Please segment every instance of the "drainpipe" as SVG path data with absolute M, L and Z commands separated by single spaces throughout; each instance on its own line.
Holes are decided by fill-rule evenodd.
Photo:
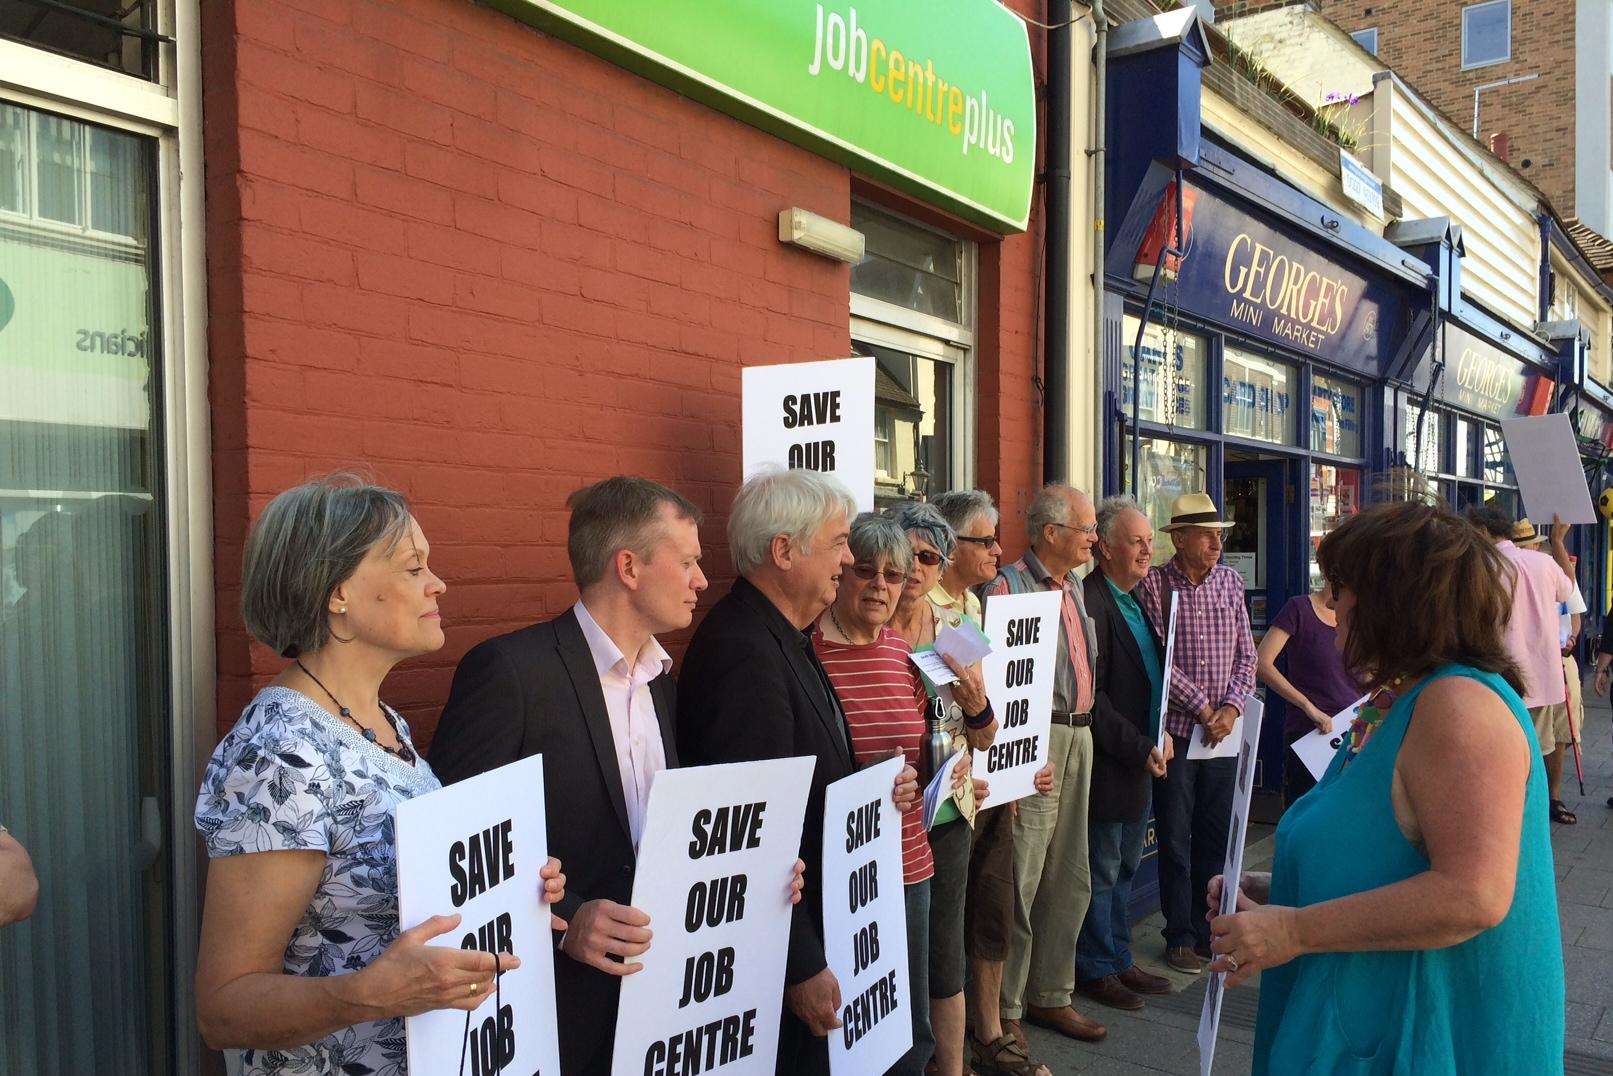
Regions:
M 1046 267 L 1044 282 L 1045 355 L 1044 370 L 1044 481 L 1069 481 L 1069 365 L 1070 137 L 1072 100 L 1071 83 L 1072 0 L 1050 0 L 1047 20 L 1053 27 L 1047 38 L 1048 80 L 1045 237 Z
M 1107 416 L 1103 410 L 1104 394 L 1100 388 L 1106 367 L 1104 324 L 1105 315 L 1106 199 L 1106 65 L 1107 24 L 1103 0 L 1092 0 L 1091 11 L 1095 32 L 1093 69 L 1095 81 L 1092 125 L 1093 147 L 1089 152 L 1093 169 L 1092 236 L 1093 298 L 1093 365 L 1099 379 L 1094 389 L 1095 433 L 1099 440 L 1098 471 L 1095 481 L 1101 485 L 1106 445 Z

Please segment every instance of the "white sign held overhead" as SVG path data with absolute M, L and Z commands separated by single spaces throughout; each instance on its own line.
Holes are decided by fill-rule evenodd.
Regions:
M 1572 424 L 1568 414 L 1557 414 L 1501 420 L 1501 427 L 1526 513 L 1538 528 L 1548 529 L 1555 513 L 1565 523 L 1576 524 L 1597 523 L 1597 517 L 1589 492 Z
M 994 806 L 1034 794 L 1034 775 L 1047 762 L 1062 599 L 1060 590 L 989 597 L 985 607 L 985 633 L 994 647 L 982 664 L 984 683 L 1000 727 L 992 747 L 974 754 L 972 770 L 989 784 L 989 795 L 981 807 Z
M 815 759 L 787 758 L 661 771 L 652 785 L 631 901 L 649 917 L 653 939 L 638 972 L 622 980 L 612 1071 L 620 1073 L 679 1073 L 691 1065 L 728 1076 L 773 1073 L 776 1059 L 791 911 L 789 895 Z
M 749 367 L 742 369 L 742 474 L 746 479 L 768 464 L 811 470 L 836 476 L 855 497 L 859 511 L 874 511 L 874 460 L 875 358 L 855 357 L 837 360 Z
M 1326 733 L 1313 731 L 1302 736 L 1292 743 L 1291 748 L 1315 780 L 1320 781 L 1341 745 L 1345 736 L 1368 697 L 1364 696 L 1332 717 L 1330 730 Z
M 518 955 L 521 966 L 500 976 L 498 995 L 491 993 L 471 1015 L 467 1036 L 465 1014 L 457 1009 L 437 1010 L 406 1018 L 405 1031 L 410 1071 L 422 1073 L 458 1073 L 464 1055 L 467 1073 L 559 1074 L 550 911 L 543 901 L 539 871 L 548 860 L 542 756 L 532 756 L 400 804 L 395 815 L 400 928 L 409 930 L 435 915 L 461 914 L 458 928 L 427 943 Z
M 1341 147 L 1339 152 L 1341 184 L 1346 197 L 1379 218 L 1384 216 L 1382 181 L 1364 165 L 1355 159 L 1348 150 Z
M 905 762 L 894 757 L 829 785 L 825 797 L 823 847 L 823 927 L 826 959 L 840 986 L 842 1027 L 828 1033 L 830 1069 L 833 1076 L 855 1076 L 886 1071 L 912 1047 L 912 1024 L 902 854 L 902 819 L 892 801 L 891 789 Z
M 1242 719 L 1243 735 L 1237 738 L 1238 763 L 1224 864 L 1220 914 L 1231 914 L 1236 908 L 1236 898 L 1241 877 L 1248 820 L 1254 782 L 1253 776 L 1264 706 L 1256 697 L 1249 697 Z M 1218 1033 L 1225 974 L 1217 971 L 1209 976 L 1197 1037 L 1201 1076 L 1210 1076 Z

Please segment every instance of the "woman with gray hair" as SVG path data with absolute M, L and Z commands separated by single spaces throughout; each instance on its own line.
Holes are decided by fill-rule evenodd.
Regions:
M 398 934 L 393 814 L 397 804 L 440 787 L 427 762 L 417 754 L 402 716 L 379 700 L 380 685 L 396 662 L 443 647 L 439 600 L 447 586 L 428 568 L 429 545 L 402 495 L 348 475 L 306 482 L 273 498 L 247 538 L 242 581 L 242 615 L 250 633 L 292 663 L 254 698 L 208 762 L 194 816 L 211 858 L 196 978 L 198 1024 L 210 1047 L 239 1050 L 245 1076 L 287 1072 L 407 1072 L 402 1017 L 442 1008 L 474 1010 L 488 998 L 498 972 L 519 967 L 519 958 L 426 943 L 458 926 L 460 916 L 437 916 Z M 552 857 L 540 872 L 546 901 L 562 899 L 565 883 Z

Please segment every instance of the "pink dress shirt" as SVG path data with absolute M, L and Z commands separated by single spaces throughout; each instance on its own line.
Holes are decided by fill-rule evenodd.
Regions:
M 1530 709 L 1565 702 L 1566 693 L 1559 639 L 1559 603 L 1569 601 L 1573 594 L 1573 583 L 1550 556 L 1537 550 L 1520 549 L 1509 540 L 1497 542 L 1497 548 L 1514 568 L 1512 615 L 1506 627 L 1505 640 L 1510 655 L 1522 672 L 1524 683 L 1523 702 Z
M 638 847 L 654 775 L 667 767 L 660 727 L 648 683 L 670 670 L 673 661 L 652 635 L 632 665 L 580 601 L 573 607 L 597 669 L 609 718 L 633 845 Z

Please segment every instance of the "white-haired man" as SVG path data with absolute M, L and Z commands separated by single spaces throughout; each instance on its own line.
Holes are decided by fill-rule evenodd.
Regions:
M 781 1027 L 777 1068 L 779 1073 L 828 1074 L 827 1033 L 840 1026 L 841 992 L 825 958 L 822 930 L 822 820 L 826 787 L 857 769 L 843 709 L 805 633 L 835 598 L 841 574 L 853 561 L 848 540 L 856 503 L 837 480 L 807 471 L 766 470 L 747 481 L 736 496 L 728 525 L 729 547 L 739 576 L 726 596 L 712 608 L 693 637 L 679 677 L 676 744 L 684 764 L 697 765 L 804 756 L 815 757 L 800 853 L 807 866 L 804 899 L 795 907 L 786 965 L 785 1012 Z M 908 765 L 897 780 L 893 798 L 901 811 L 918 795 L 916 772 Z

